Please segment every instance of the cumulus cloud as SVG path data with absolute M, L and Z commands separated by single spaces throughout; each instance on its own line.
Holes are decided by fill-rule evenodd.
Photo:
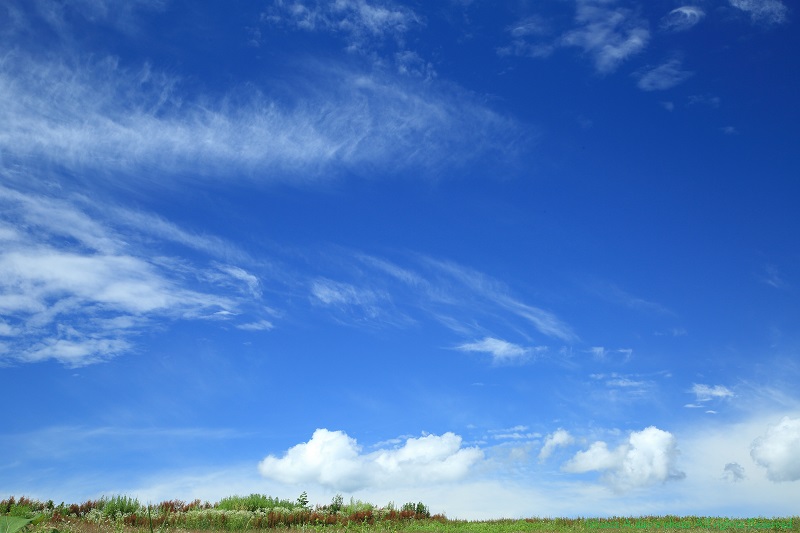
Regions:
M 639 75 L 639 80 L 636 86 L 645 91 L 649 91 L 666 90 L 676 86 L 688 79 L 693 73 L 689 71 L 683 70 L 681 61 L 677 59 L 672 59 L 654 68 L 647 70 Z
M 639 432 L 632 432 L 626 442 L 611 450 L 605 442 L 599 441 L 592 444 L 588 450 L 579 452 L 570 460 L 562 466 L 562 471 L 574 473 L 582 473 L 594 471 L 604 472 L 603 480 L 619 491 L 625 491 L 683 478 L 685 474 L 677 469 L 676 465 L 678 453 L 676 438 L 670 433 L 651 426 Z
M 598 72 L 604 74 L 615 71 L 624 61 L 643 50 L 649 41 L 650 33 L 646 22 L 637 17 L 632 10 L 613 6 L 610 2 L 600 0 L 578 0 L 576 19 L 577 27 L 563 35 L 558 43 L 563 46 L 574 46 L 582 49 L 594 59 L 595 67 Z
M 569 445 L 574 442 L 574 438 L 565 430 L 560 428 L 556 431 L 548 435 L 547 436 L 538 456 L 539 461 L 543 461 L 550 457 L 550 455 L 554 452 L 556 448 Z
M 462 344 L 456 347 L 457 350 L 468 352 L 473 352 L 486 353 L 491 355 L 494 363 L 511 363 L 524 361 L 536 352 L 544 351 L 543 347 L 533 348 L 523 347 L 503 340 L 491 337 L 485 337 L 484 339 L 475 342 Z
M 736 463 L 728 463 L 724 466 L 723 473 L 723 478 L 728 481 L 733 482 L 737 482 L 741 481 L 745 478 L 744 469 L 740 464 Z
M 769 427 L 766 433 L 753 441 L 750 452 L 752 459 L 759 465 L 767 469 L 767 477 L 773 482 L 794 481 L 800 480 L 800 418 L 785 417 L 777 424 Z
M 402 446 L 365 453 L 355 440 L 343 432 L 317 428 L 309 441 L 292 447 L 281 457 L 270 455 L 259 463 L 259 471 L 265 477 L 286 484 L 315 483 L 336 490 L 353 491 L 365 488 L 410 485 L 421 482 L 432 484 L 463 479 L 477 463 L 483 459 L 483 452 L 477 448 L 461 448 L 462 438 L 449 432 L 440 436 L 430 435 L 417 438 L 408 438 Z
M 679 32 L 689 30 L 701 21 L 704 17 L 705 13 L 700 7 L 694 6 L 683 6 L 675 9 L 662 18 L 660 26 L 662 30 L 666 31 Z
M 729 0 L 730 5 L 749 14 L 752 20 L 757 23 L 761 23 L 769 25 L 785 23 L 788 19 L 788 9 L 784 3 L 780 0 Z

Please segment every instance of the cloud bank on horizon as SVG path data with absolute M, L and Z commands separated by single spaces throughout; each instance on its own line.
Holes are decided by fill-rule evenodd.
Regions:
M 513 6 L 477 1 L 429 5 L 393 0 L 271 0 L 186 6 L 173 0 L 9 1 L 0 6 L 0 224 L 0 368 L 11 397 L 26 398 L 26 416 L 10 420 L 0 433 L 0 491 L 66 501 L 119 492 L 160 499 L 217 499 L 235 493 L 264 492 L 283 497 L 305 490 L 320 504 L 338 492 L 369 500 L 423 500 L 434 510 L 465 518 L 544 515 L 667 514 L 771 515 L 794 512 L 790 489 L 800 481 L 800 420 L 796 235 L 799 162 L 791 148 L 800 120 L 796 56 L 784 52 L 800 47 L 795 8 L 784 0 L 677 2 L 629 0 L 581 0 Z

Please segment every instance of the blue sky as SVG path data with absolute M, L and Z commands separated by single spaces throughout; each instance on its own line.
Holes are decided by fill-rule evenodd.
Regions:
M 124 492 L 145 501 L 207 499 L 256 492 L 292 498 L 307 490 L 312 503 L 327 503 L 336 492 L 380 504 L 423 500 L 434 511 L 460 518 L 680 514 L 765 516 L 795 514 L 800 471 L 800 237 L 798 26 L 795 7 L 782 0 L 590 0 L 508 1 L 271 0 L 226 3 L 171 0 L 10 0 L 0 6 L 0 364 L 5 412 L 0 443 L 0 492 L 69 502 Z

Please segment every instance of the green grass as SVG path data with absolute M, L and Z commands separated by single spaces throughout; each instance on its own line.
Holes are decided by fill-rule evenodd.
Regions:
M 352 499 L 347 504 L 339 494 L 327 505 L 310 506 L 304 493 L 296 500 L 280 499 L 264 495 L 232 496 L 214 504 L 173 500 L 154 505 L 143 505 L 135 498 L 117 496 L 76 504 L 54 505 L 52 501 L 44 503 L 24 498 L 0 501 L 0 533 L 154 533 L 190 533 L 231 531 L 245 533 L 256 533 L 266 530 L 284 530 L 332 533 L 344 532 L 387 533 L 463 533 L 584 532 L 625 532 L 652 531 L 735 532 L 800 531 L 800 517 L 731 519 L 722 517 L 666 516 L 596 518 L 532 518 L 521 520 L 466 521 L 449 519 L 442 515 L 431 515 L 423 503 L 408 503 L 397 508 L 391 503 L 383 507 Z

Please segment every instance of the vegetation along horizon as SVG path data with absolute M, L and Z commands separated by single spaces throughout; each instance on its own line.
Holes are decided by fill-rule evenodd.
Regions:
M 195 501 L 166 500 L 156 504 L 142 503 L 135 497 L 119 495 L 69 504 L 12 496 L 0 502 L 0 533 L 155 533 L 201 531 L 246 531 L 269 530 L 389 532 L 452 532 L 507 533 L 533 531 L 632 531 L 679 530 L 702 531 L 800 531 L 800 516 L 738 518 L 685 516 L 601 517 L 560 518 L 540 517 L 483 521 L 468 521 L 448 518 L 443 514 L 433 514 L 423 502 L 410 502 L 397 506 L 393 501 L 382 507 L 352 498 L 347 501 L 338 493 L 328 504 L 311 506 L 305 491 L 295 501 L 258 494 L 226 497 L 215 503 Z

